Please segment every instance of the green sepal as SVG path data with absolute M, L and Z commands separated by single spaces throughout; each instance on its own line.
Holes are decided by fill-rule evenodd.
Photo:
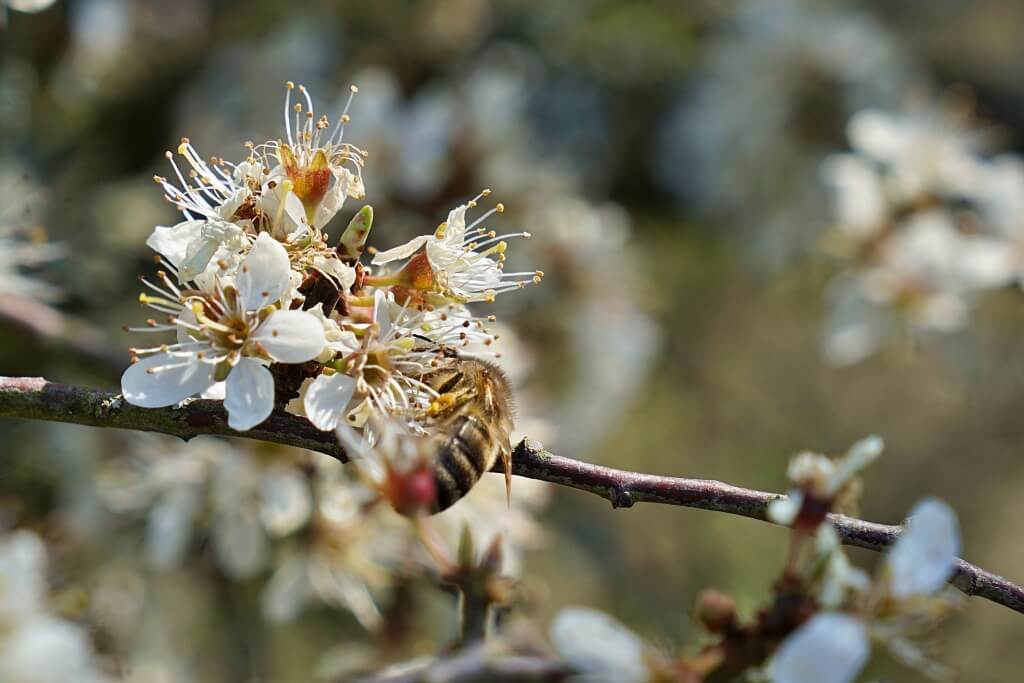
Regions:
M 373 208 L 369 205 L 365 205 L 353 217 L 340 238 L 337 247 L 338 256 L 343 260 L 351 262 L 357 261 L 365 249 L 366 242 L 372 225 L 373 217 Z

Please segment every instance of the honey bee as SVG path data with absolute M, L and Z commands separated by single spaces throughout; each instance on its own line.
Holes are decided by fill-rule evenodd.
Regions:
M 439 357 L 435 367 L 424 375 L 423 381 L 439 394 L 428 410 L 425 425 L 428 429 L 430 445 L 436 457 L 433 471 L 436 495 L 431 512 L 436 513 L 448 508 L 469 492 L 483 474 L 491 469 L 500 457 L 504 461 L 507 490 L 510 482 L 511 434 L 513 426 L 513 405 L 510 385 L 503 372 L 493 364 L 478 359 L 460 356 L 447 350 Z

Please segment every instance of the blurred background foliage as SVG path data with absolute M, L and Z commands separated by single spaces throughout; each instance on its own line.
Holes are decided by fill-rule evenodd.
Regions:
M 164 153 L 186 135 L 205 155 L 241 156 L 241 142 L 279 136 L 284 80 L 306 83 L 324 110 L 340 109 L 350 83 L 360 85 L 347 138 L 368 150 L 367 199 L 377 211 L 373 243 L 388 247 L 442 220 L 447 209 L 487 186 L 509 207 L 502 225 L 531 230 L 535 238 L 522 257 L 548 272 L 544 284 L 509 300 L 501 318 L 519 333 L 528 363 L 521 401 L 522 429 L 563 453 L 627 469 L 715 478 L 754 488 L 781 490 L 788 456 L 803 448 L 836 453 L 870 432 L 886 438 L 886 455 L 869 473 L 861 512 L 873 521 L 896 522 L 921 495 L 938 494 L 959 511 L 969 560 L 1018 580 L 1024 579 L 1022 425 L 1024 302 L 1016 290 L 988 297 L 968 329 L 938 342 L 895 346 L 853 368 L 831 369 L 817 353 L 825 284 L 835 269 L 816 245 L 831 216 L 818 168 L 824 155 L 844 149 L 844 122 L 864 106 L 897 108 L 912 96 L 963 84 L 973 92 L 980 117 L 999 123 L 1004 146 L 1019 150 L 1024 128 L 1024 6 L 1010 0 L 881 2 L 585 1 L 460 0 L 290 3 L 186 0 L 68 0 L 33 15 L 10 11 L 0 38 L 0 161 L 7 176 L 28 177 L 40 224 L 67 254 L 41 276 L 65 291 L 59 307 L 103 334 L 108 364 L 9 324 L 0 326 L 0 373 L 117 387 L 116 360 L 132 342 L 118 328 L 139 319 L 134 277 L 153 268 L 144 240 L 154 225 L 176 221 L 150 177 L 166 173 Z M 145 680 L 300 680 L 363 637 L 349 614 L 321 607 L 282 627 L 259 620 L 259 578 L 229 583 L 198 560 L 177 571 L 143 570 L 131 520 L 104 514 L 88 496 L 91 463 L 128 445 L 84 428 L 1 422 L 0 522 L 36 526 L 61 550 L 59 585 L 109 601 L 104 638 L 161 620 L 162 646 L 177 664 Z M 763 602 L 783 560 L 786 532 L 760 523 L 697 511 L 646 506 L 616 512 L 596 498 L 559 489 L 542 515 L 546 544 L 527 557 L 525 573 L 537 624 L 568 603 L 605 608 L 651 641 L 673 649 L 700 636 L 689 615 L 697 591 L 713 586 L 736 594 L 747 611 Z M 1013 680 L 1024 663 L 1020 616 L 986 602 L 973 600 L 947 633 L 943 657 L 973 682 Z M 912 673 L 882 665 L 878 677 L 917 681 Z M 430 614 L 435 619 L 449 607 L 440 593 Z

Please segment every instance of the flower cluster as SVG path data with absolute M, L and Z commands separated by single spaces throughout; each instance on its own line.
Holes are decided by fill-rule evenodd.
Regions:
M 822 167 L 826 180 L 835 190 L 835 226 L 826 237 L 826 247 L 851 265 L 830 287 L 831 317 L 824 334 L 823 351 L 830 363 L 847 366 L 865 358 L 902 327 L 913 333 L 944 333 L 964 328 L 971 308 L 979 293 L 1019 281 L 1024 263 L 1024 162 L 1014 156 L 983 156 L 984 134 L 970 127 L 966 113 L 949 105 L 940 111 L 918 109 L 896 114 L 871 109 L 858 112 L 846 128 L 853 152 L 831 156 Z
M 830 131 L 840 127 L 844 119 L 868 104 L 892 106 L 923 79 L 919 63 L 902 39 L 863 8 L 843 3 L 796 0 L 743 0 L 733 3 L 726 30 L 713 32 L 698 64 L 694 87 L 679 95 L 660 132 L 658 151 L 654 156 L 655 171 L 662 184 L 688 208 L 695 205 L 714 221 L 715 229 L 737 232 L 736 248 L 760 266 L 784 267 L 807 253 L 821 220 L 821 192 L 814 180 Z
M 607 163 L 579 164 L 579 158 L 603 157 L 593 144 L 574 149 L 572 160 L 561 157 L 559 146 L 537 146 L 534 141 L 550 137 L 549 120 L 538 122 L 536 112 L 552 106 L 549 93 L 557 87 L 535 71 L 540 56 L 528 49 L 491 46 L 466 66 L 468 76 L 456 85 L 443 79 L 431 80 L 406 98 L 399 75 L 384 67 L 369 67 L 357 74 L 361 94 L 353 104 L 354 124 L 374 159 L 386 159 L 365 169 L 377 197 L 396 206 L 435 204 L 468 179 L 492 179 L 519 199 L 507 213 L 534 236 L 522 246 L 521 259 L 545 271 L 545 286 L 511 302 L 504 322 L 516 328 L 517 336 L 501 331 L 502 367 L 517 387 L 519 432 L 537 438 L 564 454 L 594 454 L 592 448 L 615 423 L 623 408 L 635 398 L 656 355 L 661 332 L 650 316 L 649 268 L 644 267 L 628 214 L 619 204 L 584 197 L 606 182 Z M 558 376 L 539 370 L 540 359 L 557 359 Z M 629 340 L 608 353 L 607 339 Z M 616 287 L 608 287 L 607 273 L 616 272 Z M 581 134 L 576 120 L 567 140 Z M 569 102 L 575 99 L 570 89 L 561 93 Z
M 507 272 L 504 267 L 507 239 L 528 234 L 497 235 L 485 222 L 505 208 L 499 203 L 476 217 L 472 215 L 489 190 L 454 209 L 434 232 L 373 256 L 372 266 L 360 262 L 374 215 L 369 205 L 358 211 L 333 243 L 325 230 L 347 201 L 365 195 L 362 173 L 366 152 L 344 141 L 348 107 L 336 121 L 317 115 L 307 89 L 288 83 L 285 104 L 285 138 L 247 146 L 248 156 L 236 164 L 221 158 L 204 160 L 186 138 L 174 154 L 167 152 L 174 177 L 155 179 L 186 219 L 171 227 L 157 227 L 148 241 L 162 267 L 155 280 L 142 279 L 148 289 L 139 300 L 161 315 L 133 331 L 174 333 L 176 341 L 132 349 L 133 363 L 122 378 L 122 393 L 130 403 L 146 407 L 170 406 L 192 396 L 222 397 L 233 429 L 248 430 L 262 423 L 278 405 L 305 416 L 325 431 L 342 424 L 359 429 L 373 443 L 373 426 L 392 419 L 414 434 L 437 394 L 421 378 L 446 349 L 485 353 L 495 339 L 488 327 L 494 316 L 480 318 L 466 304 L 493 301 L 497 295 L 540 280 L 541 272 Z
M 945 502 L 929 497 L 914 506 L 902 533 L 886 555 L 879 573 L 873 578 L 852 564 L 843 551 L 836 530 L 825 519 L 825 514 L 833 509 L 840 494 L 851 490 L 854 474 L 879 456 L 882 449 L 881 438 L 871 437 L 855 444 L 843 458 L 833 461 L 816 454 L 800 453 L 791 460 L 790 477 L 798 485 L 788 499 L 777 501 L 768 512 L 774 521 L 792 525 L 795 532 L 786 576 L 811 594 L 814 606 L 821 610 L 799 627 L 780 646 L 768 668 L 772 682 L 781 683 L 850 683 L 867 663 L 873 640 L 885 646 L 894 657 L 926 674 L 939 677 L 946 669 L 931 660 L 917 642 L 951 606 L 951 597 L 940 592 L 953 573 L 960 549 L 959 525 L 955 513 Z M 814 536 L 814 544 L 802 549 L 803 540 Z
M 144 532 L 143 553 L 146 566 L 164 572 L 182 569 L 197 552 L 208 552 L 221 574 L 232 582 L 263 580 L 260 605 L 263 618 L 274 623 L 293 621 L 309 606 L 322 604 L 350 612 L 366 629 L 378 629 L 397 585 L 437 569 L 421 545 L 414 524 L 381 501 L 377 491 L 353 477 L 353 469 L 326 455 L 265 445 L 244 449 L 216 438 L 200 437 L 185 445 L 152 434 L 118 438 L 107 450 L 113 455 L 102 460 L 96 474 L 98 498 L 107 509 L 126 519 L 136 518 Z M 503 481 L 497 476 L 483 478 L 458 505 L 430 519 L 432 532 L 448 547 L 454 547 L 465 529 L 482 545 L 501 537 L 507 575 L 519 575 L 522 553 L 543 540 L 533 513 L 546 503 L 547 488 L 529 479 L 519 483 L 509 508 Z
M 46 548 L 36 535 L 27 531 L 18 531 L 0 539 L 0 680 L 22 683 L 46 683 L 51 681 L 72 680 L 87 683 L 102 683 L 108 679 L 101 671 L 86 629 L 53 614 L 46 607 Z
M 713 589 L 700 594 L 694 616 L 718 640 L 693 653 L 676 658 L 646 642 L 614 619 L 596 610 L 574 607 L 563 609 L 551 623 L 551 643 L 566 663 L 581 674 L 578 680 L 693 683 L 706 680 L 739 680 L 742 676 L 779 683 L 851 683 L 868 662 L 872 641 L 885 646 L 896 659 L 932 677 L 941 677 L 948 671 L 929 657 L 923 645 L 938 620 L 953 607 L 953 597 L 943 589 L 955 569 L 960 547 L 958 520 L 949 505 L 930 497 L 918 503 L 875 577 L 854 566 L 842 550 L 837 530 L 827 521 L 827 514 L 858 497 L 857 473 L 880 456 L 883 441 L 875 435 L 857 443 L 840 459 L 807 452 L 799 453 L 790 462 L 789 475 L 795 486 L 787 498 L 778 499 L 768 510 L 771 520 L 793 527 L 789 556 L 782 575 L 774 586 L 775 600 L 746 623 L 740 621 L 734 599 Z
M 192 445 L 170 461 L 137 453 L 105 462 L 99 491 L 110 509 L 146 513 L 148 562 L 159 568 L 178 567 L 199 533 L 206 538 L 214 559 L 227 577 L 244 581 L 272 570 L 262 596 L 263 615 L 274 622 L 291 619 L 314 600 L 347 609 L 368 629 L 382 624 L 381 608 L 397 582 L 431 568 L 431 559 L 419 546 L 418 529 L 400 518 L 429 506 L 431 456 L 424 435 L 442 397 L 426 376 L 453 353 L 497 358 L 492 316 L 480 317 L 468 308 L 540 280 L 540 272 L 508 272 L 504 266 L 508 239 L 528 234 L 497 235 L 485 222 L 504 210 L 502 203 L 477 213 L 489 190 L 453 209 L 435 231 L 383 252 L 366 246 L 374 215 L 369 205 L 357 210 L 335 240 L 326 231 L 349 199 L 362 199 L 364 151 L 344 141 L 350 99 L 337 122 L 316 114 L 306 88 L 287 84 L 284 139 L 246 145 L 247 157 L 236 164 L 221 158 L 203 159 L 187 139 L 171 155 L 173 178 L 156 177 L 168 200 L 185 215 L 180 224 L 157 227 L 146 243 L 159 254 L 156 278 L 145 278 L 141 302 L 160 314 L 132 331 L 174 334 L 175 340 L 132 349 L 133 363 L 121 378 L 125 400 L 144 407 L 171 406 L 196 395 L 223 400 L 232 429 L 255 429 L 277 408 L 303 416 L 322 431 L 337 431 L 354 463 L 345 473 L 336 461 L 314 454 L 252 453 L 207 441 Z M 521 542 L 537 535 L 526 512 L 544 497 L 528 494 L 507 514 L 490 513 L 497 501 L 506 506 L 505 490 L 482 481 L 456 510 L 437 516 L 432 533 L 449 542 L 468 529 L 483 542 L 505 531 L 505 550 L 515 562 Z

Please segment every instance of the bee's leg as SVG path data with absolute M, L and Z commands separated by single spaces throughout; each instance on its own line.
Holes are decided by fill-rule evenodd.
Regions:
M 504 473 L 505 479 L 507 504 L 510 509 L 511 506 L 511 477 L 512 473 L 511 464 L 511 451 L 507 450 L 503 450 L 500 457 L 501 457 L 504 468 Z

